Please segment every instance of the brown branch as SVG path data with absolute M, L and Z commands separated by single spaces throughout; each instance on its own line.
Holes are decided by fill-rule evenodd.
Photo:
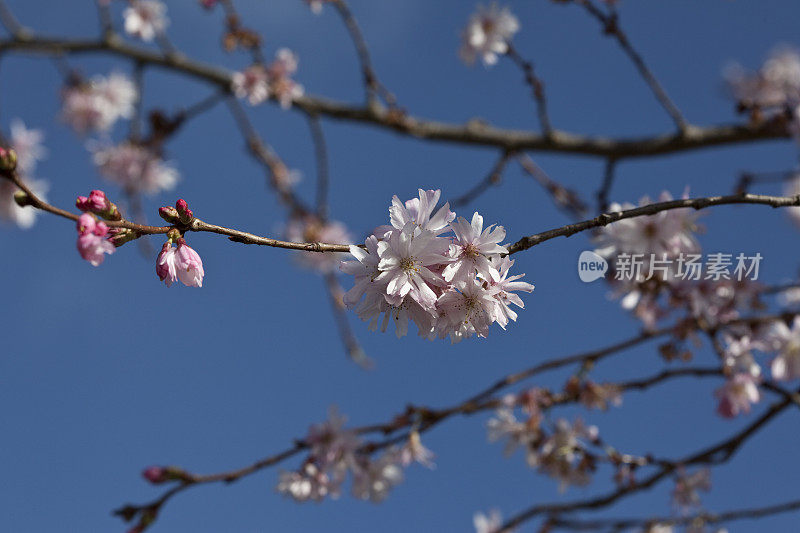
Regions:
M 790 134 L 784 121 L 779 118 L 764 122 L 689 128 L 686 132 L 633 138 L 590 137 L 554 130 L 549 137 L 533 132 L 497 128 L 478 121 L 472 121 L 462 125 L 440 122 L 398 114 L 394 111 L 377 106 L 368 107 L 356 106 L 321 97 L 305 96 L 294 101 L 294 106 L 303 112 L 327 116 L 331 118 L 366 124 L 423 139 L 464 144 L 499 147 L 509 151 L 534 151 L 579 154 L 617 159 L 661 155 L 740 143 L 790 138 Z M 54 54 L 106 53 L 144 62 L 214 84 L 230 93 L 231 72 L 180 56 L 168 55 L 128 44 L 117 38 L 106 41 L 38 37 L 23 40 L 15 39 L 0 40 L 0 53 L 7 51 Z

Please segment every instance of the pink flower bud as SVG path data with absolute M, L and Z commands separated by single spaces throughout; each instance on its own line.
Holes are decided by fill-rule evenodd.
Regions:
M 178 240 L 175 264 L 177 272 L 177 275 L 181 282 L 188 286 L 202 287 L 202 282 L 204 275 L 202 260 L 196 251 L 186 244 L 185 240 L 182 238 Z
M 77 223 L 77 229 L 80 235 L 90 234 L 94 232 L 96 224 L 96 218 L 86 213 L 80 216 Z
M 201 5 L 205 8 L 208 9 L 212 9 L 216 5 L 218 0 L 200 0 Z
M 16 152 L 12 149 L 6 149 L 0 148 L 0 171 L 6 172 L 10 172 L 16 169 L 17 165 L 17 156 Z
M 177 210 L 174 207 L 168 206 L 164 207 L 160 207 L 158 211 L 160 217 L 167 222 L 171 224 L 175 224 L 180 221 L 180 217 Z
M 168 481 L 169 477 L 168 477 L 166 469 L 158 466 L 152 466 L 147 468 L 142 472 L 142 476 L 148 481 L 154 484 L 159 484 Z
M 177 277 L 176 258 L 176 250 L 171 244 L 171 242 L 165 242 L 157 258 L 156 271 L 157 275 L 161 281 L 164 281 L 168 287 L 179 278 Z
M 176 203 L 176 209 L 178 214 L 180 218 L 181 223 L 188 224 L 193 219 L 193 214 L 191 210 L 190 210 L 186 201 L 180 198 Z

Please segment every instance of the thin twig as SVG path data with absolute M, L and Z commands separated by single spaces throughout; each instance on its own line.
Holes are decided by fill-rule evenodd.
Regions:
M 557 237 L 567 237 L 586 230 L 607 225 L 611 223 L 624 219 L 650 215 L 667 210 L 685 208 L 692 208 L 697 210 L 719 205 L 734 204 L 757 204 L 778 207 L 800 206 L 800 195 L 792 197 L 786 197 L 745 194 L 736 195 L 681 199 L 655 203 L 623 211 L 602 214 L 592 219 L 564 226 L 529 236 L 524 237 L 509 247 L 509 253 L 513 254 Z
M 524 172 L 529 175 L 546 190 L 558 208 L 563 210 L 574 220 L 580 220 L 586 216 L 589 212 L 589 208 L 577 192 L 560 184 L 548 176 L 546 172 L 534 162 L 532 158 L 525 154 L 517 155 L 517 159 Z
M 502 180 L 502 174 L 513 154 L 508 152 L 503 152 L 490 170 L 486 177 L 469 190 L 460 196 L 450 201 L 451 206 L 457 208 L 468 204 L 477 198 L 491 187 L 499 184 Z
M 617 12 L 615 11 L 607 15 L 600 10 L 589 0 L 577 0 L 585 9 L 601 23 L 605 34 L 613 36 L 630 59 L 652 91 L 659 102 L 674 121 L 680 132 L 686 132 L 690 127 L 677 107 L 668 96 L 665 90 L 648 67 L 641 56 L 630 42 L 627 36 L 621 29 L 619 25 Z
M 602 213 L 608 210 L 610 192 L 613 184 L 616 173 L 616 159 L 612 158 L 606 159 L 606 161 L 602 184 L 597 193 L 598 212 Z
M 526 82 L 530 87 L 536 104 L 538 117 L 542 133 L 546 137 L 550 137 L 552 132 L 552 128 L 547 108 L 544 84 L 539 77 L 536 76 L 533 63 L 522 58 L 512 45 L 508 43 L 508 48 L 506 54 L 523 72 Z

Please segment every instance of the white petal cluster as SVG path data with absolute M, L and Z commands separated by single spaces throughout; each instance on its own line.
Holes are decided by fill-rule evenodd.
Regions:
M 124 28 L 126 33 L 147 42 L 152 41 L 154 38 L 165 30 L 169 22 L 166 16 L 166 5 L 158 0 L 133 0 L 128 8 L 124 9 Z
M 46 154 L 46 150 L 42 145 L 43 134 L 38 130 L 28 129 L 21 120 L 15 119 L 11 124 L 10 147 L 17 153 L 17 172 L 20 179 L 42 200 L 49 187 L 47 183 L 34 178 L 33 174 L 39 160 L 43 159 Z M 14 195 L 17 191 L 16 186 L 8 180 L 2 179 L 0 183 L 0 219 L 6 220 L 23 229 L 31 228 L 35 221 L 37 210 L 31 206 L 21 207 L 14 201 Z
M 292 78 L 298 67 L 298 59 L 296 54 L 287 48 L 281 48 L 276 53 L 274 61 L 266 67 L 261 64 L 255 64 L 242 71 L 233 74 L 231 83 L 234 94 L 239 98 L 246 99 L 250 105 L 258 105 L 271 97 L 276 99 L 284 109 L 290 108 L 294 100 L 303 96 L 304 88 Z
M 179 178 L 179 172 L 169 164 L 163 161 L 159 155 L 147 147 L 128 142 L 124 142 L 117 145 L 107 147 L 95 146 L 93 152 L 93 161 L 102 176 L 112 182 L 116 183 L 127 191 L 132 192 L 154 193 L 174 188 Z
M 800 54 L 797 50 L 787 47 L 779 47 L 772 51 L 768 58 L 758 71 L 752 72 L 737 64 L 729 65 L 723 73 L 732 94 L 736 101 L 746 108 L 757 108 L 762 110 L 767 110 L 784 107 L 788 105 L 793 107 L 800 103 Z
M 376 457 L 364 449 L 362 440 L 354 430 L 345 428 L 345 420 L 333 407 L 329 413 L 329 419 L 324 423 L 313 425 L 304 441 L 310 449 L 309 455 L 297 471 L 281 473 L 277 488 L 279 492 L 299 502 L 320 501 L 326 497 L 338 497 L 349 472 L 352 479 L 351 493 L 357 498 L 378 503 L 385 499 L 393 488 L 403 480 L 403 467 L 415 461 L 429 466 L 432 453 L 422 445 L 416 432 L 412 432 L 408 443 L 401 448 L 393 447 Z
M 66 88 L 62 95 L 62 119 L 79 133 L 83 134 L 94 131 L 107 131 L 121 118 L 128 119 L 133 116 L 135 103 L 138 97 L 136 88 L 132 81 L 124 74 L 115 71 L 106 77 L 98 75 L 88 82 L 76 84 Z
M 479 5 L 477 12 L 470 19 L 462 35 L 462 45 L 460 52 L 462 60 L 469 65 L 474 64 L 479 57 L 486 67 L 496 64 L 499 56 L 508 52 L 508 44 L 512 37 L 520 30 L 519 20 L 512 14 L 508 8 L 501 8 L 493 1 L 488 8 Z
M 484 227 L 483 217 L 476 212 L 470 222 L 456 216 L 447 203 L 437 210 L 440 191 L 419 189 L 419 196 L 404 203 L 395 196 L 389 209 L 391 226 L 380 226 L 366 241 L 364 248 L 351 246 L 351 253 L 357 260 L 343 262 L 340 269 L 354 277 L 354 286 L 344 296 L 344 305 L 355 309 L 361 319 L 370 322 L 370 329 L 386 330 L 390 321 L 394 321 L 397 337 L 407 335 L 409 322 L 416 323 L 420 335 L 431 339 L 449 337 L 453 343 L 473 335 L 487 337 L 491 323 L 497 322 L 504 330 L 509 320 L 516 320 L 517 315 L 508 304 L 524 307 L 522 301 L 513 291 L 533 291 L 533 285 L 518 280 L 522 275 L 507 277 L 513 261 L 501 256 L 509 251 L 499 243 L 505 238 L 505 230 L 500 226 Z

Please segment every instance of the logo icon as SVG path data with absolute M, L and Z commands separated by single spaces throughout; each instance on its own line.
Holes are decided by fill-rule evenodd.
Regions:
M 578 274 L 581 280 L 586 283 L 592 282 L 603 277 L 608 270 L 608 262 L 601 256 L 592 251 L 587 250 L 581 253 L 578 260 Z

